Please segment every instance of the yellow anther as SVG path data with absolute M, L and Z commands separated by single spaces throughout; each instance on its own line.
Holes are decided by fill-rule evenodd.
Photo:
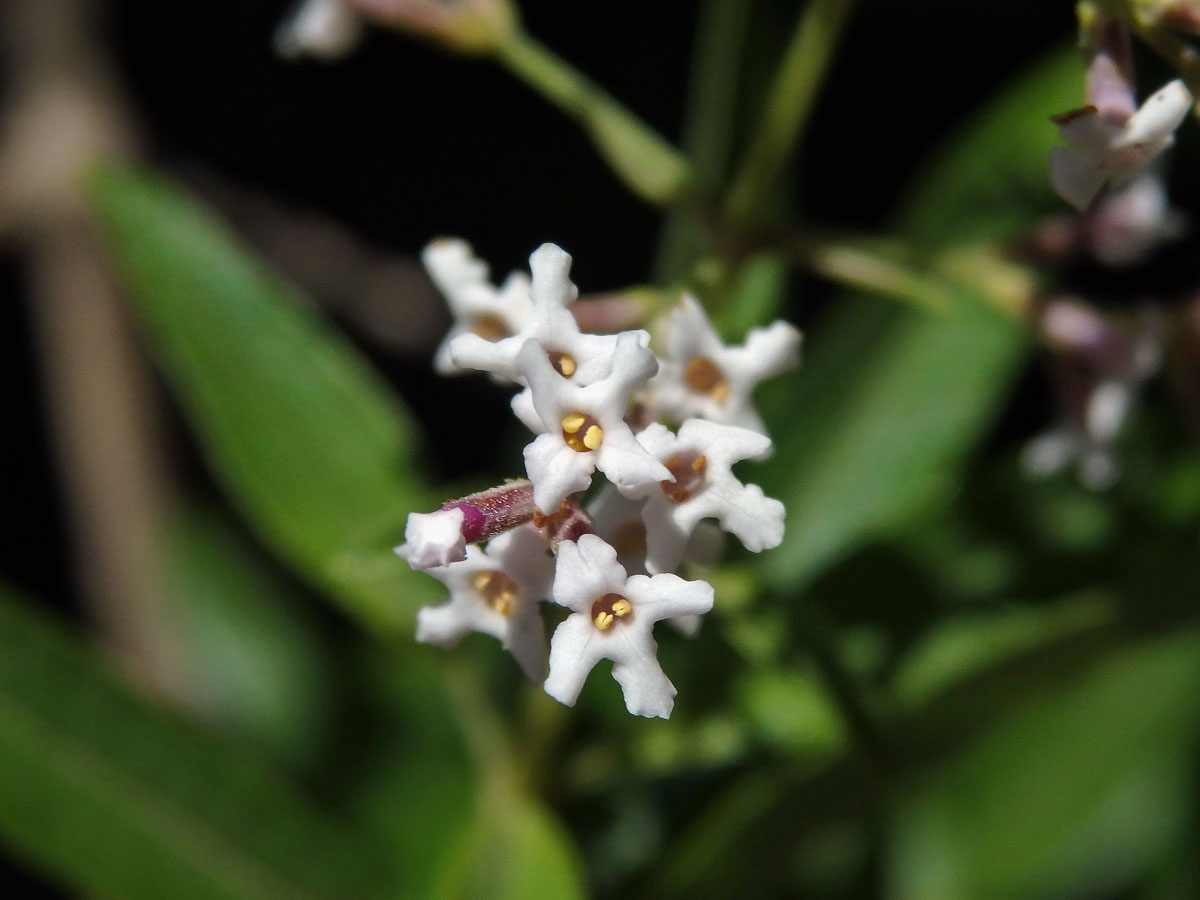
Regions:
M 565 443 L 572 449 L 578 452 L 585 452 L 592 451 L 598 448 L 603 438 L 603 430 L 593 418 L 584 413 L 574 412 L 566 415 L 561 421 L 562 435 Z
M 571 355 L 565 353 L 555 352 L 549 352 L 547 355 L 552 365 L 559 374 L 565 378 L 569 378 L 577 371 L 577 363 Z
M 729 391 L 728 385 L 720 368 L 711 361 L 703 357 L 695 357 L 689 361 L 685 369 L 685 379 L 691 389 L 697 392 L 709 394 L 716 402 L 722 403 L 727 399 Z
M 511 578 L 501 571 L 492 570 L 478 573 L 472 578 L 472 585 L 481 595 L 484 601 L 503 616 L 507 617 L 512 614 L 519 596 L 519 592 L 516 584 Z
M 596 599 L 592 604 L 591 613 L 592 620 L 596 628 L 600 631 L 607 631 L 613 626 L 617 619 L 628 616 L 632 611 L 632 605 L 628 599 L 619 594 L 613 593 L 608 593 Z

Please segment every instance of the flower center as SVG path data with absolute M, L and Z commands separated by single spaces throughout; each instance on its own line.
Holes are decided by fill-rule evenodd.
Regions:
M 702 357 L 695 357 L 690 360 L 685 369 L 685 379 L 690 388 L 696 392 L 708 394 L 718 403 L 723 403 L 728 395 L 728 385 L 721 370 L 709 359 Z
M 505 324 L 499 317 L 492 315 L 484 315 L 473 320 L 471 327 L 473 333 L 490 342 L 496 342 L 511 335 Z
M 594 451 L 601 445 L 603 438 L 603 431 L 599 424 L 590 416 L 579 412 L 574 412 L 564 416 L 561 422 L 562 433 L 565 443 L 572 449 L 578 452 Z
M 577 369 L 577 364 L 573 357 L 569 354 L 550 350 L 547 354 L 549 360 L 554 369 L 564 378 L 569 378 L 574 374 Z
M 608 631 L 618 619 L 628 616 L 632 611 L 633 607 L 629 600 L 620 594 L 608 593 L 596 599 L 592 605 L 591 616 L 593 623 L 599 631 Z
M 660 488 L 669 500 L 678 503 L 685 501 L 703 489 L 706 484 L 707 461 L 705 456 L 691 453 L 672 456 L 665 464 L 667 468 L 675 478 L 675 482 L 661 481 Z
M 485 602 L 503 616 L 508 617 L 512 614 L 519 596 L 519 591 L 515 582 L 503 572 L 496 570 L 490 570 L 476 574 L 472 581 L 473 586 L 480 594 Z

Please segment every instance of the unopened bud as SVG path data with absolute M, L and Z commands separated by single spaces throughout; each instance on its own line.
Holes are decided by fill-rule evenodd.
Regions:
M 508 0 L 344 0 L 367 20 L 382 26 L 409 32 L 433 41 L 458 52 L 469 54 L 488 54 L 500 47 L 516 32 L 518 25 L 516 10 Z

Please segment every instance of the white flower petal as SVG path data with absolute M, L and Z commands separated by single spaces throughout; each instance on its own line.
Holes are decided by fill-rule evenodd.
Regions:
M 613 653 L 612 676 L 621 686 L 628 711 L 632 714 L 647 717 L 669 718 L 673 708 L 676 689 L 662 670 L 656 658 L 657 646 L 652 636 L 647 632 L 624 629 L 613 635 L 613 641 L 625 643 L 620 653 Z
M 665 573 L 652 576 L 634 575 L 628 579 L 623 593 L 634 604 L 633 616 L 652 623 L 680 615 L 704 614 L 711 610 L 714 600 L 714 588 L 705 581 L 687 581 L 673 574 Z
M 565 444 L 560 434 L 548 432 L 538 435 L 524 450 L 524 457 L 527 474 L 534 487 L 534 502 L 539 509 L 548 514 L 555 512 L 561 501 L 571 494 L 588 488 L 595 466 L 595 452 L 577 452 Z
M 281 56 L 292 59 L 306 55 L 325 61 L 337 60 L 349 54 L 358 45 L 363 29 L 361 19 L 343 0 L 303 0 L 277 29 L 274 38 L 275 51 Z
M 559 625 L 552 636 L 549 658 L 549 673 L 543 685 L 546 693 L 563 704 L 573 706 L 589 674 L 599 660 L 605 657 L 606 635 L 596 630 L 587 615 L 577 613 L 571 615 Z
M 1126 146 L 1143 142 L 1163 149 L 1172 142 L 1175 130 L 1180 126 L 1192 107 L 1193 98 L 1181 79 L 1177 79 L 1170 82 L 1147 99 L 1128 121 L 1122 141 Z
M 616 551 L 606 542 L 595 534 L 584 534 L 576 542 L 564 541 L 559 545 L 552 592 L 554 601 L 588 617 L 595 599 L 610 592 L 621 593 L 627 580 L 626 572 L 617 560 Z
M 595 464 L 612 482 L 620 487 L 632 487 L 666 481 L 673 481 L 674 477 L 666 467 L 640 445 L 628 427 L 605 431 L 601 445 L 595 452 Z

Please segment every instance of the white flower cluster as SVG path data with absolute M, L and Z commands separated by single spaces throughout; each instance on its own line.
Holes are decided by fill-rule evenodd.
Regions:
M 755 485 L 744 485 L 731 471 L 738 461 L 764 458 L 772 447 L 749 397 L 758 381 L 797 365 L 800 334 L 784 322 L 751 331 L 743 347 L 725 347 L 698 303 L 687 296 L 667 319 L 664 358 L 656 356 L 646 330 L 595 335 L 581 330 L 571 309 L 578 292 L 569 277 L 571 258 L 555 245 L 545 244 L 530 256 L 531 278 L 513 274 L 499 289 L 489 282 L 488 271 L 462 240 L 439 240 L 426 249 L 423 262 L 450 304 L 455 323 L 436 357 L 439 372 L 480 371 L 520 387 L 512 402 L 514 413 L 535 435 L 523 452 L 528 478 L 449 503 L 440 511 L 410 516 L 400 556 L 447 584 L 449 600 L 419 613 L 417 639 L 449 647 L 473 630 L 500 638 L 528 675 L 560 702 L 573 705 L 589 672 L 601 659 L 609 659 L 630 713 L 668 718 L 677 692 L 658 664 L 652 625 L 667 619 L 689 633 L 713 604 L 714 590 L 707 582 L 683 580 L 672 572 L 682 563 L 711 561 L 721 545 L 709 519 L 756 552 L 777 546 L 783 538 L 784 507 Z M 539 603 L 550 601 L 571 611 L 553 633 L 547 658 Z M 579 505 L 597 470 L 609 480 L 585 509 Z

